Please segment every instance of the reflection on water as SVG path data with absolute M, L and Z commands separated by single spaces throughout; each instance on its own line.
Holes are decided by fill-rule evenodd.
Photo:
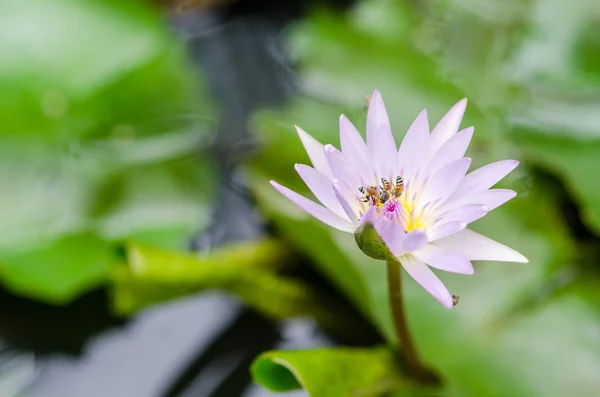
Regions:
M 206 347 L 223 327 L 234 318 L 238 309 L 235 304 L 218 295 L 204 295 L 168 305 L 164 308 L 152 309 L 142 314 L 120 329 L 109 330 L 91 340 L 84 349 L 81 358 L 57 354 L 40 359 L 41 375 L 28 391 L 33 396 L 56 397 L 69 395 L 90 397 L 99 396 L 155 396 L 169 385 L 170 381 L 187 362 L 192 359 L 196 351 Z
M 267 397 L 275 394 L 248 382 L 248 365 L 259 352 L 270 347 L 293 349 L 332 345 L 332 341 L 323 335 L 311 320 L 300 319 L 287 322 L 276 328 L 252 314 L 246 314 L 240 304 L 218 293 L 209 293 L 183 300 L 144 312 L 124 326 L 107 330 L 91 338 L 79 356 L 58 351 L 35 358 L 33 353 L 3 351 L 0 367 L 0 397 L 11 397 L 24 394 L 31 397 L 51 397 L 78 396 L 93 397 L 212 396 L 241 395 L 247 397 Z M 190 379 L 178 385 L 174 385 L 185 371 L 190 371 Z M 306 396 L 302 390 L 277 395 L 293 397 Z M 220 350 L 214 352 L 214 345 L 222 345 Z M 245 347 L 254 345 L 253 352 Z M 234 394 L 228 394 L 233 389 L 239 390 Z M 265 323 L 272 331 L 263 329 Z M 223 335 L 227 335 L 223 346 Z M 266 340 L 260 340 L 266 334 Z
M 19 353 L 14 351 L 4 350 L 0 357 L 0 396 L 5 396 L 9 397 L 18 395 L 20 393 L 37 378 L 39 371 L 33 354 L 29 353 Z M 0 343 L 0 350 L 2 346 Z

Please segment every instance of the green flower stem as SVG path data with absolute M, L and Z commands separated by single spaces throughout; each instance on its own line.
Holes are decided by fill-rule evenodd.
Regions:
M 431 384 L 435 384 L 439 383 L 438 377 L 429 369 L 423 364 L 418 354 L 409 329 L 404 308 L 404 304 L 402 291 L 401 266 L 399 262 L 395 260 L 387 260 L 389 300 L 393 319 L 394 326 L 398 340 L 401 346 L 401 354 L 412 375 L 422 383 Z

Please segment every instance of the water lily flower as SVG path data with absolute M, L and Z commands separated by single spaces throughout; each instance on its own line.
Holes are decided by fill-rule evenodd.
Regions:
M 298 164 L 294 168 L 321 204 L 316 203 L 273 181 L 270 182 L 282 195 L 325 224 L 345 232 L 357 233 L 357 242 L 365 227 L 375 231 L 387 250 L 420 285 L 448 309 L 453 307 L 453 296 L 429 267 L 461 274 L 472 274 L 474 270 L 471 261 L 484 260 L 527 263 L 527 258 L 514 250 L 467 228 L 469 224 L 516 196 L 513 190 L 491 188 L 518 166 L 518 160 L 505 160 L 492 163 L 467 173 L 472 160 L 464 156 L 473 135 L 473 126 L 458 131 L 467 103 L 465 98 L 453 106 L 430 132 L 426 110 L 422 111 L 410 127 L 398 148 L 393 137 L 386 109 L 380 93 L 376 90 L 369 101 L 365 141 L 353 125 L 344 115 L 340 117 L 340 150 L 329 144 L 323 145 L 300 128 L 295 127 L 314 167 Z M 362 247 L 369 256 L 385 259 L 378 251 Z

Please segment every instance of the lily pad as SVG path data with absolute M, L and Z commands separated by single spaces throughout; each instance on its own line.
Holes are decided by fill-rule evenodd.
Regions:
M 127 258 L 126 264 L 113 270 L 113 301 L 116 312 L 122 315 L 127 315 L 153 304 L 172 299 L 194 292 L 210 289 L 221 289 L 239 294 L 260 306 L 266 304 L 271 312 L 275 313 L 286 304 L 278 305 L 282 301 L 265 300 L 263 291 L 268 288 L 280 296 L 300 297 L 304 297 L 307 293 L 296 289 L 292 283 L 278 285 L 273 272 L 285 266 L 287 253 L 280 244 L 273 241 L 242 243 L 219 250 L 205 257 L 194 254 L 169 251 L 154 247 L 135 244 L 128 245 L 126 250 Z
M 305 389 L 310 397 L 335 397 L 346 396 L 377 397 L 390 392 L 410 389 L 411 385 L 410 381 L 402 377 L 394 360 L 393 354 L 384 347 L 370 349 L 348 348 L 336 348 L 300 351 L 275 351 L 264 353 L 255 360 L 251 369 L 254 379 L 270 390 L 277 392 L 288 391 L 300 388 Z
M 91 233 L 83 233 L 62 238 L 52 243 L 30 248 L 27 251 L 4 255 L 0 261 L 0 279 L 5 286 L 14 292 L 57 304 L 64 304 L 86 290 L 99 286 L 104 282 L 111 266 L 115 265 L 120 259 L 116 250 L 113 245 L 102 240 L 97 236 Z
M 148 2 L 34 0 L 30 3 L 8 0 L 0 3 L 0 112 L 0 180 L 2 187 L 0 206 L 5 209 L 0 227 L 0 250 L 1 282 L 17 293 L 55 303 L 63 303 L 90 288 L 100 285 L 109 275 L 104 251 L 116 251 L 120 241 L 134 239 L 172 247 L 184 247 L 189 236 L 206 225 L 206 203 L 209 198 L 210 164 L 191 159 L 209 132 L 211 124 L 209 101 L 202 97 L 203 87 L 193 72 L 177 39 L 165 23 L 159 9 Z M 82 244 L 98 255 L 98 259 L 69 246 L 72 238 L 84 240 Z M 32 273 L 37 266 L 41 274 Z M 58 266 L 54 273 L 50 266 Z

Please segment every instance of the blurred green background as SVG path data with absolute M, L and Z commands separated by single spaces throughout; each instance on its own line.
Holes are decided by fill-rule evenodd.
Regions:
M 126 316 L 149 305 L 206 289 L 222 289 L 239 297 L 256 310 L 277 321 L 297 316 L 312 316 L 326 331 L 353 327 L 311 284 L 284 273 L 298 255 L 304 257 L 376 328 L 390 347 L 395 344 L 388 307 L 384 264 L 363 256 L 350 236 L 330 229 L 299 211 L 269 188 L 269 178 L 308 194 L 292 164 L 309 162 L 292 128 L 295 123 L 324 143 L 338 144 L 337 118 L 343 112 L 364 132 L 365 98 L 377 87 L 383 94 L 397 142 L 420 110 L 427 108 L 433 124 L 457 101 L 465 96 L 470 100 L 462 127 L 475 125 L 475 137 L 468 153 L 476 166 L 506 158 L 520 159 L 522 165 L 502 184 L 519 192 L 515 199 L 474 224 L 474 228 L 528 256 L 530 264 L 476 263 L 476 274 L 469 277 L 446 273 L 440 277 L 461 300 L 457 308 L 448 312 L 407 277 L 405 281 L 409 317 L 419 349 L 444 380 L 441 389 L 422 391 L 396 365 L 386 346 L 341 347 L 295 352 L 272 351 L 259 356 L 252 369 L 255 381 L 276 392 L 304 387 L 309 395 L 321 397 L 398 395 L 485 396 L 596 396 L 600 391 L 600 154 L 600 2 L 580 0 L 568 4 L 557 0 L 362 0 L 343 14 L 319 6 L 285 30 L 286 49 L 297 62 L 299 93 L 281 108 L 256 112 L 250 127 L 261 148 L 241 165 L 262 214 L 273 227 L 274 236 L 218 248 L 212 255 L 187 253 L 190 237 L 207 228 L 214 197 L 215 169 L 206 151 L 217 130 L 218 109 L 178 38 L 168 28 L 163 10 L 144 2 L 60 0 L 0 0 L 0 284 L 12 293 L 56 305 L 65 305 L 87 291 L 105 285 L 111 290 L 111 311 Z
M 208 98 L 199 96 L 202 87 L 158 11 L 141 2 L 46 1 L 36 0 L 25 5 L 19 1 L 3 0 L 0 5 L 0 112 L 2 121 L 0 151 L 2 193 L 0 199 L 3 208 L 0 237 L 0 275 L 5 287 L 16 292 L 58 304 L 65 303 L 88 289 L 106 282 L 110 267 L 120 261 L 116 243 L 131 240 L 181 248 L 184 240 L 201 225 L 207 211 L 206 204 L 211 177 L 209 164 L 193 156 L 208 138 L 214 119 Z

